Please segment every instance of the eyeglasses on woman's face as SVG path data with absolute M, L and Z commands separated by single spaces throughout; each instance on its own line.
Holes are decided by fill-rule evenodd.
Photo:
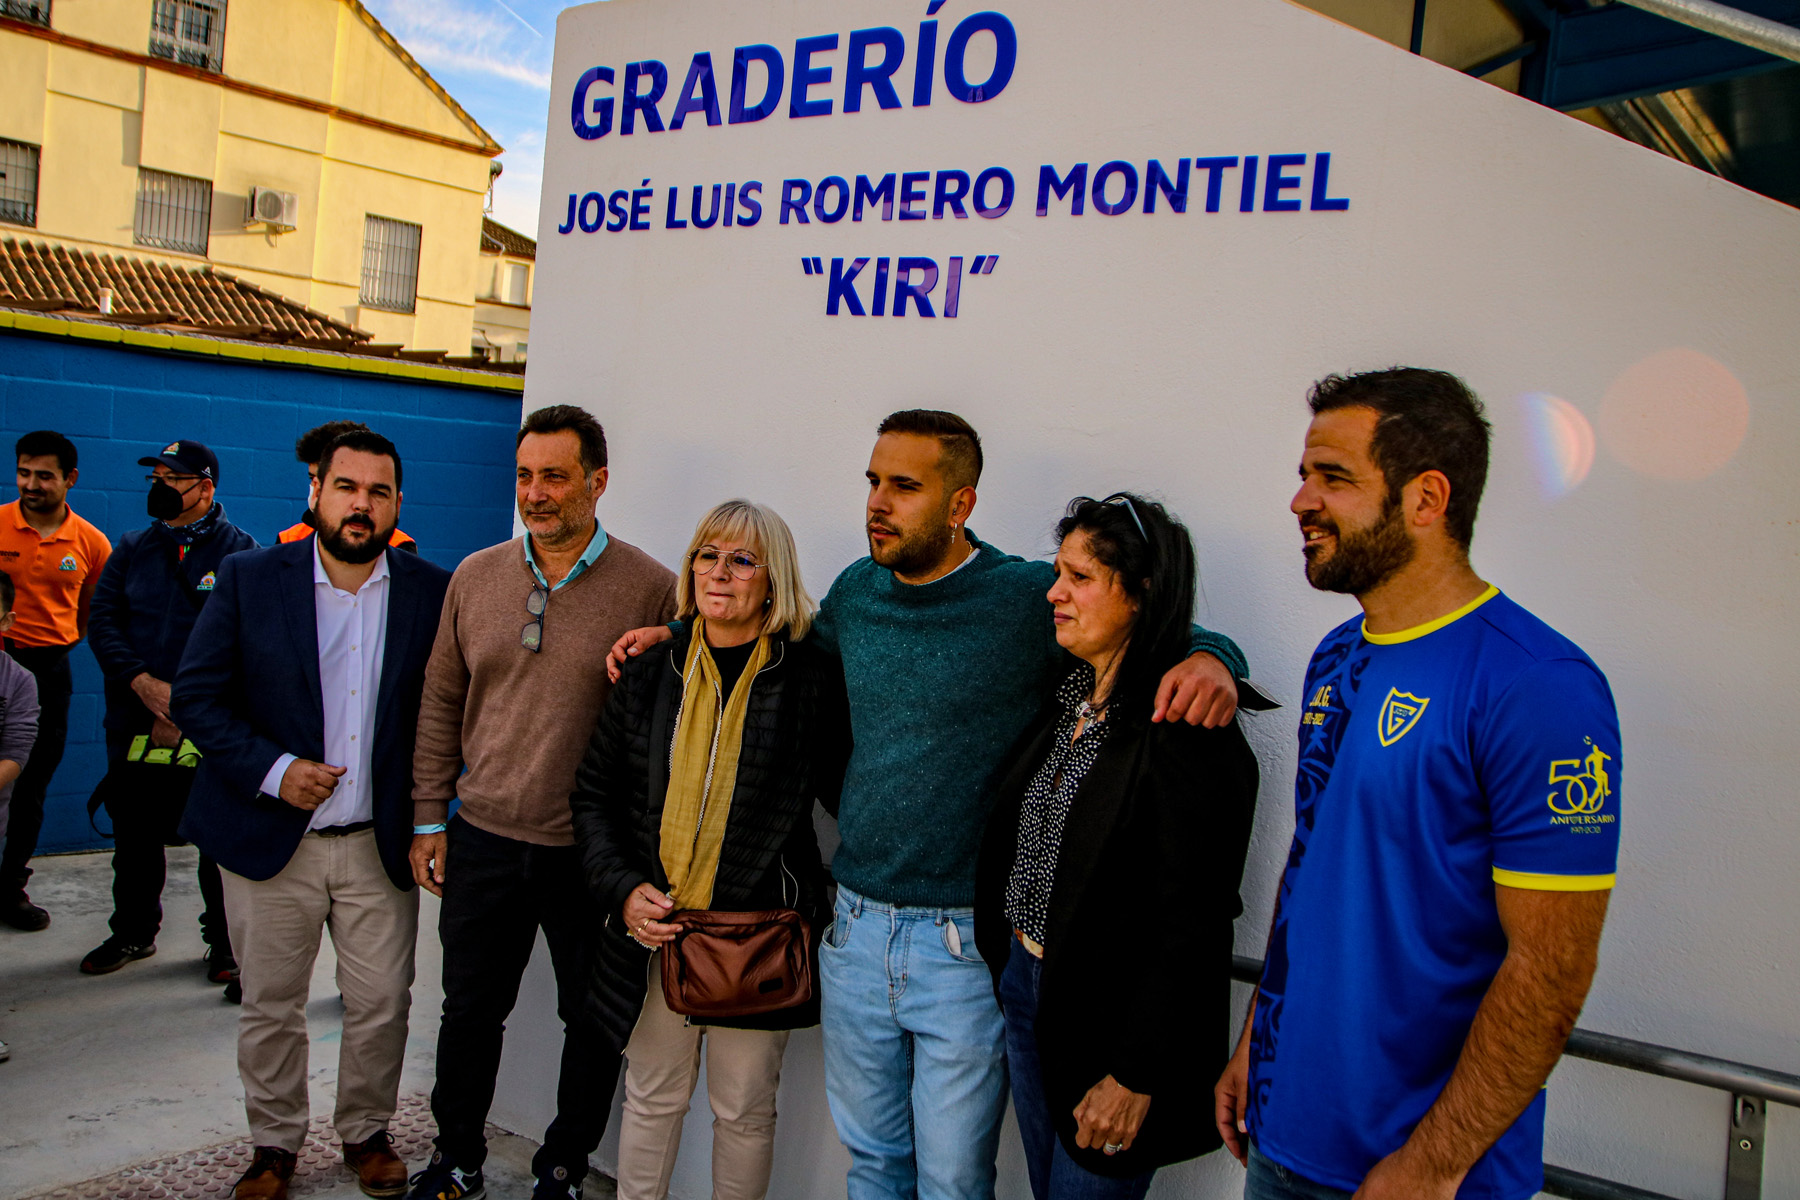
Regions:
M 724 552 L 707 543 L 695 550 L 691 559 L 692 570 L 696 575 L 707 576 L 715 572 L 722 560 L 731 577 L 741 580 L 750 580 L 764 565 L 748 552 L 740 550 Z

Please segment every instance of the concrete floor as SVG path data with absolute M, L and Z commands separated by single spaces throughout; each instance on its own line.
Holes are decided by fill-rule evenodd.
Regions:
M 11 1046 L 11 1060 L 0 1064 L 0 1200 L 41 1197 L 227 1195 L 216 1180 L 237 1163 L 247 1134 L 235 1058 L 237 1007 L 222 1002 L 222 989 L 204 980 L 193 849 L 171 849 L 158 954 L 100 978 L 79 974 L 78 962 L 108 934 L 111 874 L 109 853 L 40 857 L 29 891 L 53 916 L 48 930 L 26 935 L 0 925 L 0 1038 Z M 310 1079 L 316 1132 L 322 1135 L 321 1161 L 296 1196 L 359 1196 L 351 1176 L 329 1162 L 336 1145 L 327 1125 L 335 1085 L 341 1008 L 334 980 L 335 960 L 328 936 L 323 939 L 307 1009 L 312 1043 Z M 432 1085 L 437 1018 L 442 1001 L 436 899 L 426 894 L 422 901 L 413 1014 L 401 1089 L 403 1115 L 417 1127 L 395 1137 L 405 1149 L 428 1142 L 431 1132 L 424 1099 Z M 491 1198 L 528 1197 L 532 1142 L 491 1127 L 493 1146 L 486 1170 Z M 587 1185 L 590 1200 L 613 1195 L 610 1181 L 594 1174 Z M 408 1154 L 409 1166 L 422 1166 L 422 1155 Z M 171 1191 L 177 1177 L 193 1187 Z

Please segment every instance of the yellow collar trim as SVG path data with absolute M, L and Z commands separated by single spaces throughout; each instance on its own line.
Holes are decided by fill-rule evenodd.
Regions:
M 1402 643 L 1424 637 L 1451 624 L 1472 612 L 1499 594 L 1497 586 L 1491 585 L 1480 596 L 1455 611 L 1418 626 L 1392 633 L 1376 634 L 1367 630 L 1365 618 L 1361 632 L 1363 637 L 1371 643 L 1382 645 Z

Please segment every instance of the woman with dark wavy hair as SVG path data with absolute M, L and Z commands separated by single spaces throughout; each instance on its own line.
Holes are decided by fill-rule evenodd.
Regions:
M 1142 1200 L 1158 1167 L 1210 1152 L 1221 1144 L 1211 1116 L 1210 1084 L 1230 1053 L 1229 992 L 1233 932 L 1258 783 L 1257 763 L 1236 721 L 1215 730 L 1150 719 L 1161 674 L 1186 656 L 1196 589 L 1195 556 L 1188 530 L 1161 505 L 1127 492 L 1100 499 L 1077 497 L 1058 526 L 1057 579 L 1050 590 L 1058 641 L 1072 656 L 1070 673 L 1018 750 L 996 793 L 977 868 L 976 936 L 1003 1008 L 1013 1098 L 1035 1200 Z

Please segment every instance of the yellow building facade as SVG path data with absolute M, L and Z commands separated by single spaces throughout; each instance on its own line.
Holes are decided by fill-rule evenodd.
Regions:
M 205 262 L 370 332 L 376 341 L 462 353 L 471 345 L 482 221 L 491 161 L 502 149 L 356 0 L 7 0 L 0 9 L 0 237 L 25 237 L 103 252 L 120 251 L 190 266 Z
M 471 353 L 495 363 L 523 363 L 527 360 L 532 290 L 535 280 L 536 241 L 488 218 L 483 224 L 478 271 L 478 288 Z

